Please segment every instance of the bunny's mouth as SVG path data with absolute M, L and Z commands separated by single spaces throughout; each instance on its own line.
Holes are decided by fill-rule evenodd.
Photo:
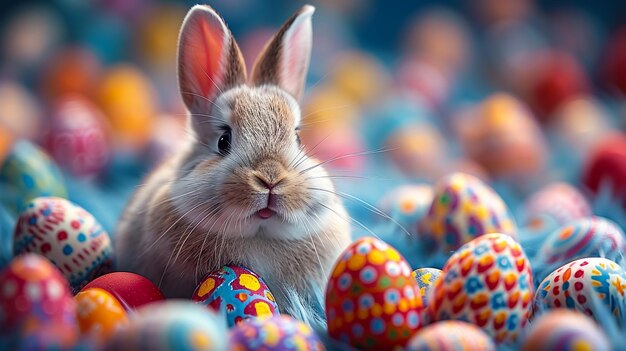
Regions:
M 263 220 L 268 219 L 272 217 L 277 213 L 267 207 L 266 207 L 258 211 L 257 212 L 257 216 Z

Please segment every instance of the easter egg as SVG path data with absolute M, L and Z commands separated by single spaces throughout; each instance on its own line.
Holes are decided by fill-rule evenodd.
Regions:
M 437 279 L 442 275 L 443 271 L 435 268 L 419 268 L 412 272 L 412 276 L 418 284 L 420 295 L 422 299 L 424 307 L 428 307 L 428 297 L 429 293 Z
M 400 128 L 392 133 L 385 142 L 385 148 L 389 149 L 389 157 L 399 169 L 407 175 L 413 178 L 422 178 L 431 179 L 436 177 L 440 173 L 443 168 L 443 162 L 446 158 L 446 144 L 443 137 L 438 129 L 428 123 L 408 125 Z
M 115 144 L 122 149 L 129 148 L 135 150 L 141 149 L 149 142 L 154 126 L 154 118 L 156 110 L 154 89 L 147 77 L 136 67 L 128 65 L 118 65 L 107 71 L 99 86 L 97 95 L 99 104 L 108 119 L 112 128 Z
M 528 100 L 536 111 L 540 121 L 549 121 L 556 109 L 563 103 L 570 99 L 574 98 L 578 95 L 586 94 L 590 86 L 588 79 L 584 70 L 574 56 L 565 52 L 554 51 L 545 53 L 537 57 L 534 63 L 536 68 L 531 80 Z
M 101 73 L 102 67 L 98 57 L 91 51 L 82 47 L 71 47 L 57 52 L 51 60 L 42 76 L 40 87 L 43 95 L 51 101 L 63 96 L 70 94 L 76 94 L 86 96 L 93 96 L 94 88 Z
M 586 186 L 597 194 L 601 189 L 606 188 L 611 191 L 611 194 L 622 201 L 624 206 L 626 206 L 626 176 L 626 134 L 620 133 L 606 137 L 601 143 L 597 145 L 587 161 L 583 173 L 583 180 Z
M 14 254 L 18 254 L 30 252 L 41 254 L 55 264 L 69 282 L 73 290 L 77 291 L 88 282 L 96 277 L 109 272 L 112 267 L 112 246 L 108 235 L 94 217 L 79 206 L 65 199 L 54 197 L 40 197 L 31 201 L 20 215 L 14 233 Z
M 103 348 L 104 351 L 130 350 L 147 351 L 167 351 L 172 350 L 183 351 L 202 350 L 227 351 L 228 333 L 223 319 L 213 312 L 195 304 L 189 301 L 177 300 L 169 300 L 165 302 L 160 302 L 144 306 L 136 311 L 137 313 L 130 315 L 129 324 L 114 334 L 107 341 Z
M 454 173 L 445 177 L 436 183 L 434 193 L 434 199 L 427 213 L 419 223 L 419 228 L 420 237 L 425 240 L 426 244 L 444 252 L 455 250 L 475 238 L 485 234 L 497 232 L 507 234 L 515 238 L 517 237 L 517 230 L 515 222 L 504 202 L 495 191 L 475 177 L 462 173 Z
M 491 338 L 480 328 L 472 324 L 461 321 L 449 320 L 451 321 L 442 321 L 425 327 L 416 333 L 409 342 L 406 349 L 408 351 L 453 351 L 457 350 L 474 351 L 495 351 L 496 348 Z
M 431 186 L 419 184 L 399 186 L 390 191 L 384 196 L 380 202 L 379 208 L 396 220 L 408 230 L 412 230 L 416 227 L 417 223 L 426 213 L 433 199 L 433 189 Z
M 329 335 L 334 339 L 363 350 L 373 350 L 392 349 L 396 347 L 404 347 L 411 335 L 422 326 L 421 314 L 422 304 L 417 283 L 411 276 L 411 269 L 405 260 L 396 250 L 380 240 L 370 237 L 364 237 L 355 241 L 347 248 L 336 262 L 327 286 L 326 295 L 326 312 Z
M 591 208 L 585 197 L 574 187 L 566 183 L 556 182 L 558 183 L 551 183 L 529 197 L 524 203 L 525 217 L 524 223 L 535 232 L 542 232 L 550 231 L 579 219 L 591 216 L 592 212 Z
M 626 92 L 626 69 L 623 64 L 626 59 L 626 27 L 623 26 L 616 31 L 615 31 L 607 46 L 606 51 L 603 56 L 602 69 L 602 78 L 604 79 L 607 86 L 613 89 L 617 89 L 621 94 L 622 97 Z
M 153 284 L 150 280 L 140 275 L 129 272 L 112 272 L 96 278 L 83 287 L 82 291 L 94 288 L 98 288 L 106 291 L 116 298 L 126 310 L 134 309 L 147 304 L 164 300 L 164 296 L 157 286 Z
M 128 320 L 126 312 L 118 300 L 112 295 L 106 291 L 98 288 L 84 289 L 74 297 L 76 304 L 78 324 L 83 335 L 87 335 L 98 340 L 105 340 L 110 337 L 113 333 L 122 328 L 127 324 Z
M 486 234 L 471 241 L 455 252 L 446 263 L 443 269 L 444 273 L 436 282 L 429 297 L 428 312 L 432 321 L 449 320 L 461 320 L 470 322 L 481 328 L 499 343 L 514 342 L 526 324 L 529 316 L 534 285 L 530 264 L 521 246 L 509 235 L 497 233 Z
M 4 183 L 9 186 L 4 187 L 8 193 L 3 198 L 8 209 L 17 214 L 24 209 L 25 205 L 31 200 L 37 197 L 44 196 L 54 196 L 65 197 L 67 193 L 62 175 L 54 162 L 42 151 L 36 146 L 25 140 L 20 140 L 14 143 L 12 150 L 6 158 L 0 168 L 0 184 Z
M 389 84 L 389 77 L 381 63 L 377 61 L 375 57 L 366 55 L 362 52 L 355 52 L 345 53 L 333 62 L 333 70 L 328 78 L 330 84 L 338 89 L 356 103 L 360 105 L 365 105 L 384 95 L 383 92 Z
M 41 131 L 42 117 L 42 113 L 40 103 L 27 89 L 16 82 L 2 79 L 0 82 L 0 101 L 3 101 L 0 105 L 0 129 L 4 129 L 0 135 L 2 138 L 6 138 L 7 132 L 17 138 L 34 139 L 38 137 Z M 5 151 L 5 145 L 2 145 L 1 151 Z M 0 156 L 0 162 L 4 158 Z M 3 152 L 1 156 L 5 156 Z
M 96 107 L 86 100 L 77 96 L 64 98 L 56 104 L 51 117 L 51 128 L 46 134 L 45 141 L 46 149 L 59 165 L 76 176 L 94 176 L 103 170 L 109 158 L 109 143 L 104 118 L 101 113 Z
M 467 118 L 458 119 L 457 130 L 462 146 L 468 156 L 477 161 L 494 176 L 512 180 L 518 183 L 525 183 L 529 177 L 534 177 L 541 173 L 545 164 L 546 147 L 541 130 L 530 112 L 523 102 L 510 95 L 502 93 L 495 93 L 484 100 L 476 107 L 466 112 Z
M 534 320 L 526 334 L 521 344 L 521 351 L 554 350 L 562 350 L 567 351 L 584 350 L 610 351 L 611 347 L 609 343 L 609 339 L 602 329 L 591 319 L 582 313 L 566 309 L 554 309 Z
M 20 340 L 11 340 L 18 343 L 26 350 L 30 346 L 55 345 L 68 346 L 74 342 L 78 334 L 75 315 L 75 304 L 72 298 L 66 281 L 56 268 L 43 257 L 33 254 L 27 254 L 15 258 L 8 267 L 0 273 L 0 334 L 3 338 L 16 338 Z M 64 333 L 53 333 L 61 331 Z
M 321 351 L 326 349 L 317 336 L 309 326 L 286 315 L 281 315 L 272 317 L 265 319 L 252 319 L 233 328 L 230 337 L 230 350 L 235 351 L 252 351 L 256 350 L 279 351 L 291 351 L 302 350 Z
M 272 294 L 263 280 L 255 273 L 241 266 L 230 265 L 224 267 L 218 271 L 210 273 L 196 289 L 193 294 L 192 300 L 218 311 L 225 315 L 229 326 L 233 326 L 251 317 L 266 318 L 278 314 L 278 308 Z
M 596 257 L 597 258 L 584 258 L 569 263 L 557 269 L 545 278 L 536 290 L 534 301 L 534 314 L 545 310 L 559 308 L 567 308 L 580 311 L 592 317 L 606 316 L 613 315 L 617 321 L 621 321 L 624 315 L 624 304 L 626 289 L 626 274 L 621 266 L 610 260 Z
M 601 217 L 592 217 L 580 219 L 553 232 L 544 240 L 537 257 L 542 263 L 563 265 L 576 259 L 588 257 L 604 257 L 613 260 L 620 258 L 622 253 L 626 252 L 625 234 L 619 226 L 612 221 Z

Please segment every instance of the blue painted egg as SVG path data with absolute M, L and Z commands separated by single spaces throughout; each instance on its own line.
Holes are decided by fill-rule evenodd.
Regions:
M 218 271 L 210 273 L 196 289 L 192 297 L 193 300 L 225 315 L 229 328 L 249 318 L 267 318 L 279 313 L 278 307 L 272 294 L 263 280 L 255 273 L 243 267 L 229 264 Z
M 203 350 L 226 351 L 228 346 L 227 329 L 222 319 L 215 313 L 189 301 L 177 300 L 169 300 L 165 302 L 159 302 L 147 305 L 137 310 L 137 314 L 132 314 L 128 325 L 121 329 L 110 338 L 103 347 L 104 351 L 130 350 L 143 351 L 165 351 L 173 350 L 182 351 Z
M 23 210 L 26 204 L 31 200 L 37 197 L 46 196 L 53 196 L 66 197 L 67 193 L 62 175 L 56 165 L 47 154 L 30 142 L 25 140 L 20 140 L 15 143 L 12 149 L 0 167 L 0 184 L 5 182 L 8 186 L 3 188 L 8 192 L 1 197 L 9 210 L 16 214 Z
M 31 201 L 20 215 L 14 233 L 14 254 L 19 254 L 32 252 L 39 254 L 49 259 L 63 274 L 69 282 L 73 290 L 77 291 L 94 278 L 111 271 L 113 254 L 110 238 L 96 219 L 89 213 L 79 206 L 65 199 L 54 197 L 40 197 Z
M 385 195 L 380 202 L 379 208 L 403 226 L 410 232 L 414 232 L 418 222 L 427 212 L 433 198 L 433 190 L 431 186 L 423 184 L 413 184 L 400 186 L 392 190 Z
M 262 320 L 254 319 L 240 324 L 233 328 L 230 338 L 230 350 L 235 351 L 252 351 L 256 350 L 279 351 L 297 351 L 302 350 L 321 351 L 326 349 L 317 336 L 309 326 L 286 315 L 281 315 Z
M 412 276 L 417 282 L 424 306 L 427 307 L 428 305 L 428 296 L 430 291 L 439 277 L 443 274 L 443 271 L 435 268 L 420 268 L 412 272 Z

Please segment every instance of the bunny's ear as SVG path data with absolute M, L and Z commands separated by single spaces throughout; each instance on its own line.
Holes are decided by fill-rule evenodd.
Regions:
M 316 9 L 312 6 L 305 5 L 289 19 L 285 23 L 265 47 L 259 56 L 252 70 L 252 83 L 256 85 L 270 84 L 277 85 L 299 100 L 303 91 L 310 58 L 312 42 L 312 32 L 311 17 Z
M 232 35 L 221 18 L 211 7 L 204 5 L 196 5 L 189 11 L 184 20 L 179 37 L 178 50 L 178 75 L 180 92 L 187 107 L 191 112 L 203 112 L 210 111 L 211 106 L 217 96 L 231 87 L 244 83 L 246 79 L 245 67 L 241 53 Z

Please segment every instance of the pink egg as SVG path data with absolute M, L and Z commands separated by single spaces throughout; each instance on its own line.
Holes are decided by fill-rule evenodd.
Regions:
M 566 183 L 557 182 L 549 184 L 538 191 L 528 198 L 524 203 L 525 215 L 525 225 L 536 231 L 541 231 L 552 230 L 578 219 L 589 217 L 592 213 L 591 208 L 585 197 L 574 187 Z
M 452 320 L 450 321 L 443 321 L 435 323 L 424 328 L 417 332 L 411 339 L 407 347 L 407 351 L 453 351 L 457 350 L 472 351 L 495 351 L 496 347 L 490 337 L 482 330 L 478 327 L 470 323 Z
M 20 338 L 19 342 L 23 345 L 71 345 L 76 338 L 78 331 L 75 316 L 75 304 L 70 292 L 67 281 L 51 263 L 43 257 L 33 254 L 16 257 L 0 275 L 0 336 Z M 60 331 L 64 333 L 53 333 Z
M 50 127 L 45 136 L 46 149 L 59 165 L 76 176 L 95 176 L 103 170 L 109 160 L 110 152 L 110 142 L 106 122 L 102 114 L 97 107 L 85 99 L 78 96 L 69 96 L 57 102 L 52 114 Z

